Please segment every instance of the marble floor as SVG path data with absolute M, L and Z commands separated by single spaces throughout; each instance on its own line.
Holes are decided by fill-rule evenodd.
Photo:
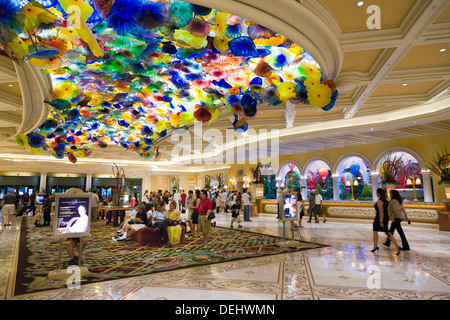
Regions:
M 152 275 L 71 287 L 19 296 L 12 296 L 11 290 L 17 251 L 20 218 L 14 218 L 12 226 L 0 229 L 0 299 L 5 300 L 271 300 L 321 300 L 336 299 L 357 300 L 361 299 L 428 300 L 450 300 L 450 232 L 439 231 L 437 225 L 415 223 L 403 226 L 412 250 L 397 256 L 393 254 L 395 248 L 387 249 L 381 243 L 384 237 L 380 232 L 380 251 L 371 253 L 372 246 L 371 220 L 356 220 L 328 219 L 327 223 L 303 223 L 303 227 L 294 235 L 296 239 L 325 244 L 329 247 L 294 253 L 249 259 L 165 272 Z M 253 217 L 251 222 L 243 222 L 244 230 L 283 236 L 283 225 L 273 215 L 260 214 Z M 216 220 L 218 226 L 229 227 L 230 215 L 219 214 Z

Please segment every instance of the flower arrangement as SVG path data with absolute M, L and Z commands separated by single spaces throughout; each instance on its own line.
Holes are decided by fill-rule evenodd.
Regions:
M 402 163 L 401 156 L 392 158 L 392 157 L 393 156 L 389 155 L 386 160 L 382 163 L 381 168 L 381 176 L 382 176 L 381 180 L 382 184 L 386 185 L 387 184 L 395 184 L 399 183 L 397 178 L 402 168 Z
M 430 162 L 429 160 L 428 165 L 431 171 L 440 177 L 441 180 L 437 183 L 440 184 L 450 184 L 450 155 L 448 152 L 446 147 L 445 146 L 440 155 L 437 151 L 435 156 Z

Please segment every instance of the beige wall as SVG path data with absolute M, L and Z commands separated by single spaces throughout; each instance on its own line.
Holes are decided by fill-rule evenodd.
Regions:
M 440 134 L 416 137 L 412 138 L 387 141 L 386 142 L 361 145 L 303 153 L 284 156 L 280 157 L 279 162 L 281 164 L 286 161 L 296 161 L 301 167 L 302 174 L 304 173 L 305 167 L 309 160 L 316 157 L 324 158 L 330 162 L 332 169 L 342 157 L 350 153 L 358 153 L 366 157 L 372 163 L 376 162 L 377 157 L 388 149 L 397 147 L 410 149 L 418 154 L 426 163 L 432 159 L 438 151 L 440 154 L 445 145 L 450 151 L 450 131 L 445 134 Z M 438 185 L 439 178 L 433 173 L 433 184 L 434 198 L 435 202 L 440 202 L 446 198 L 445 193 L 444 185 Z M 245 176 L 253 178 L 251 169 L 257 167 L 254 165 L 231 165 L 229 174 L 231 178 L 237 177 L 238 169 L 242 168 Z

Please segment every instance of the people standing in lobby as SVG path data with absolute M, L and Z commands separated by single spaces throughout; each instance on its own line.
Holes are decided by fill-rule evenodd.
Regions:
M 407 240 L 401 225 L 403 218 L 407 218 L 406 219 L 409 225 L 411 222 L 408 217 L 403 205 L 403 201 L 400 194 L 397 190 L 393 189 L 394 190 L 390 190 L 390 196 L 391 200 L 390 200 L 388 208 L 389 217 L 391 221 L 391 225 L 389 231 L 393 237 L 395 230 L 397 230 L 401 239 L 402 243 L 400 250 L 409 251 L 410 249 L 409 244 Z M 391 246 L 390 245 L 390 241 L 389 236 L 383 244 L 387 247 Z
M 224 190 L 223 189 L 220 195 L 221 205 L 222 212 L 227 212 L 227 205 L 226 205 L 228 193 Z
M 12 189 L 10 189 L 6 195 L 4 195 L 2 202 L 2 219 L 3 225 L 4 227 L 9 226 L 11 226 L 12 217 L 15 211 L 15 207 L 16 197 Z
M 100 200 L 99 199 L 98 192 L 99 191 L 95 190 L 92 196 L 91 209 L 91 221 L 97 220 L 98 218 L 98 213 Z
M 181 205 L 181 209 L 186 209 L 186 205 L 187 195 L 184 190 L 184 189 L 181 190 L 180 199 Z
M 305 207 L 304 201 L 300 191 L 299 191 L 297 195 L 297 206 L 299 214 L 299 224 L 294 227 L 299 228 L 303 228 L 302 223 L 302 219 L 304 215 L 304 211 Z
M 385 232 L 388 237 L 394 244 L 397 250 L 396 254 L 398 255 L 400 252 L 398 244 L 396 240 L 388 230 L 388 226 L 389 218 L 388 211 L 389 203 L 386 198 L 386 191 L 381 188 L 377 188 L 377 195 L 378 199 L 374 206 L 376 213 L 375 218 L 373 222 L 373 242 L 374 246 L 371 252 L 375 252 L 379 250 L 378 243 L 378 232 Z
M 198 232 L 199 224 L 199 206 L 201 201 L 200 196 L 200 190 L 196 190 L 194 195 L 191 200 L 190 207 L 191 210 L 192 208 L 192 222 L 193 226 L 192 233 L 194 235 L 199 235 L 199 230 Z
M 317 216 L 323 216 L 323 222 L 324 224 L 327 220 L 325 217 L 325 215 L 323 209 L 323 200 L 322 196 L 319 191 L 319 190 L 316 189 L 315 192 L 315 204 L 314 208 L 315 212 L 315 216 L 317 213 Z M 319 220 L 315 221 L 318 222 L 318 221 Z
M 211 214 L 212 208 L 212 203 L 211 199 L 207 197 L 207 191 L 203 189 L 200 193 L 200 197 L 201 201 L 200 202 L 198 211 L 199 213 L 199 232 L 203 234 L 203 245 L 207 246 L 210 238 L 211 227 L 211 223 L 209 219 L 208 220 L 210 212 Z
M 315 206 L 315 197 L 314 193 L 310 193 L 309 196 L 308 200 L 309 202 L 308 213 L 309 211 L 309 220 L 306 222 L 311 223 L 312 217 L 313 213 L 314 214 L 315 222 L 318 223 L 319 223 L 318 219 L 317 218 L 317 214 L 314 208 Z
M 247 190 L 248 189 L 244 189 L 241 198 L 243 200 L 239 201 L 243 203 L 244 215 L 244 221 L 251 221 L 250 216 L 250 202 L 251 200 L 250 195 Z
M 173 201 L 169 204 L 169 210 L 167 214 L 168 220 L 169 218 L 169 223 L 166 229 L 168 242 L 170 244 L 176 244 L 180 243 L 180 241 L 182 230 L 181 223 L 182 223 L 180 211 L 177 210 L 177 206 L 178 206 L 177 202 Z
M 42 209 L 43 213 L 43 226 L 50 226 L 51 218 L 51 213 L 52 203 L 50 198 L 48 194 L 45 194 L 44 197 L 44 201 Z
M 181 192 L 180 194 L 179 190 L 174 190 L 173 194 L 172 201 L 175 201 L 177 205 L 177 209 L 180 210 L 181 210 L 180 205 L 181 207 Z

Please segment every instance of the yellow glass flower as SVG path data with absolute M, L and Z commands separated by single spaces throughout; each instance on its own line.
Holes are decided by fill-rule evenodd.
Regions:
M 65 80 L 55 85 L 53 92 L 54 94 L 58 99 L 69 100 L 77 96 L 81 93 L 80 89 L 76 83 L 69 80 Z
M 174 34 L 174 38 L 178 41 L 181 41 L 196 49 L 199 49 L 203 47 L 206 47 L 208 43 L 206 37 L 202 38 L 196 37 L 192 35 L 192 34 L 185 30 L 177 29 Z
M 77 40 L 80 38 L 75 28 L 71 27 L 67 27 L 69 28 L 61 28 L 58 30 L 58 34 L 59 38 L 67 40 L 72 42 L 73 41 Z
M 227 17 L 225 13 L 221 12 L 217 12 L 216 14 L 215 31 L 216 37 L 217 35 L 225 37 L 224 36 L 227 28 Z
M 320 79 L 313 78 L 309 78 L 304 81 L 304 85 L 308 88 L 313 87 L 319 84 L 320 84 Z
M 228 48 L 228 45 L 229 39 L 224 36 L 218 36 L 216 35 L 213 42 L 216 49 L 221 52 L 225 52 Z
M 31 1 L 26 4 L 23 9 L 25 15 L 24 28 L 24 32 L 33 32 L 37 28 L 43 23 L 47 24 L 55 22 L 56 16 L 51 13 L 38 3 L 35 1 Z
M 301 61 L 299 65 L 298 70 L 300 74 L 305 76 L 308 78 L 320 79 L 321 77 L 321 72 L 318 67 L 316 63 L 311 62 L 303 60 L 304 61 Z
M 268 39 L 261 39 L 263 38 L 254 39 L 253 42 L 257 45 L 269 46 L 273 46 L 275 47 L 280 45 L 285 41 L 285 37 L 283 36 L 276 36 Z
M 59 2 L 64 11 L 68 14 L 73 13 L 74 11 L 79 13 L 82 20 L 86 22 L 87 20 L 92 14 L 94 10 L 86 1 L 82 0 L 59 0 Z
M 322 84 L 319 84 L 308 88 L 308 100 L 311 106 L 319 108 L 322 108 L 329 104 L 331 100 L 332 92 L 330 88 L 326 85 Z
M 21 56 L 24 56 L 28 55 L 29 52 L 27 44 L 19 37 L 17 37 L 17 38 L 8 43 L 8 44 L 14 52 Z

